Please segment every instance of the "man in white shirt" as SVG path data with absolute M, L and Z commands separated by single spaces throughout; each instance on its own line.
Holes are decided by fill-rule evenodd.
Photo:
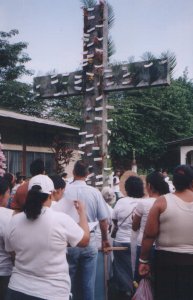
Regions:
M 77 161 L 74 167 L 73 173 L 74 177 L 74 181 L 70 184 L 67 187 L 64 194 L 64 198 L 59 201 L 52 209 L 62 211 L 70 215 L 74 220 L 78 222 L 78 217 L 76 212 L 72 205 L 72 201 L 77 199 L 81 201 L 85 204 L 87 215 L 88 222 L 94 222 L 98 221 L 100 225 L 101 232 L 102 238 L 102 248 L 104 249 L 110 246 L 108 241 L 107 234 L 107 229 L 108 225 L 107 222 L 108 214 L 105 202 L 100 192 L 95 188 L 87 185 L 85 181 L 88 174 L 87 167 L 83 162 Z M 68 256 L 69 268 L 72 286 L 73 299 L 90 300 L 94 300 L 94 291 L 96 272 L 97 256 L 98 250 L 96 244 L 94 228 L 90 230 L 90 243 L 86 248 L 82 249 L 78 247 L 73 248 L 69 248 L 68 252 Z M 78 296 L 76 294 L 77 290 L 76 279 L 77 274 L 79 274 L 78 280 L 80 285 L 82 297 L 80 295 L 80 290 Z

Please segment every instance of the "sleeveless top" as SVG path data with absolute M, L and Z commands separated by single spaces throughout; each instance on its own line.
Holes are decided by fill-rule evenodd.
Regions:
M 186 253 L 193 254 L 193 232 L 192 234 L 193 226 L 193 202 L 186 202 L 181 199 L 173 194 L 168 194 L 164 196 L 166 200 L 167 205 L 166 209 L 160 216 L 160 224 L 159 233 L 158 237 L 156 241 L 156 250 L 162 250 L 180 253 Z

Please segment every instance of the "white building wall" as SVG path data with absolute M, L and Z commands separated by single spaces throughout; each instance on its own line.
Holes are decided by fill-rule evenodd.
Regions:
M 180 149 L 180 163 L 182 164 L 186 164 L 186 160 L 187 154 L 189 151 L 193 151 L 193 146 L 181 146 Z

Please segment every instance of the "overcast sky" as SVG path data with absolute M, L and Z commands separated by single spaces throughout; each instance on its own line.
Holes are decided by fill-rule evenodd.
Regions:
M 81 8 L 80 0 L 0 0 L 0 31 L 8 31 L 14 28 L 20 30 L 16 41 L 24 41 L 28 43 L 28 47 L 26 51 L 32 59 L 26 66 L 34 71 L 34 75 L 42 75 L 55 69 L 58 72 L 68 72 L 73 71 L 80 66 L 82 55 L 83 14 Z M 193 0 L 109 0 L 109 3 L 113 6 L 116 18 L 114 26 L 110 33 L 114 41 L 116 48 L 116 54 L 112 57 L 111 61 L 126 61 L 129 57 L 134 56 L 135 60 L 139 60 L 144 52 L 150 51 L 159 57 L 162 51 L 170 50 L 176 54 L 178 64 L 175 73 L 176 78 L 181 75 L 186 66 L 189 70 L 189 77 L 193 79 Z M 32 77 L 26 81 L 33 81 Z

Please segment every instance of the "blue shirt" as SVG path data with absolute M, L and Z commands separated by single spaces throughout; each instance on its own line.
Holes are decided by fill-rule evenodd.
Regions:
M 105 202 L 100 191 L 95 188 L 91 186 L 88 186 L 84 180 L 75 180 L 75 181 L 68 185 L 65 191 L 64 196 L 56 205 L 54 205 L 53 209 L 58 211 L 62 211 L 68 214 L 75 220 L 78 222 L 79 218 L 77 217 L 77 213 L 75 208 L 74 207 L 73 201 L 78 200 L 82 201 L 85 205 L 88 222 L 93 222 L 103 220 L 108 218 L 108 213 Z

